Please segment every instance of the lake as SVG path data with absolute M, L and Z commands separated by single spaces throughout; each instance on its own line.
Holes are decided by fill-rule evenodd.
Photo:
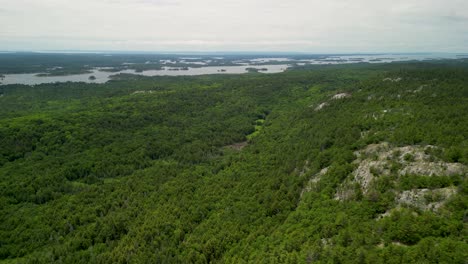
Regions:
M 70 81 L 75 82 L 100 83 L 104 83 L 110 80 L 110 76 L 121 73 L 134 74 L 146 76 L 187 76 L 211 74 L 240 74 L 247 73 L 247 68 L 255 68 L 260 69 L 265 68 L 269 70 L 260 72 L 265 73 L 277 73 L 285 71 L 290 66 L 286 65 L 271 65 L 251 66 L 247 65 L 237 66 L 211 66 L 195 68 L 188 68 L 188 70 L 173 70 L 176 68 L 166 67 L 162 70 L 151 70 L 140 72 L 135 72 L 135 70 L 125 70 L 117 72 L 109 72 L 101 71 L 98 69 L 94 69 L 92 73 L 61 76 L 37 76 L 37 73 L 25 74 L 6 74 L 4 78 L 0 79 L 1 85 L 14 84 L 34 85 L 44 83 L 66 82 Z M 90 76 L 94 76 L 95 80 L 89 80 Z
M 134 74 L 146 76 L 184 76 L 214 74 L 239 74 L 248 73 L 247 68 L 254 68 L 259 69 L 266 68 L 268 71 L 259 71 L 262 73 L 277 73 L 282 72 L 294 65 L 302 66 L 307 65 L 346 64 L 357 63 L 386 63 L 406 61 L 420 61 L 429 60 L 467 58 L 467 54 L 434 53 L 426 54 L 390 54 L 358 55 L 327 55 L 311 57 L 307 58 L 307 54 L 301 58 L 296 56 L 274 57 L 263 57 L 235 60 L 231 62 L 239 64 L 236 66 L 201 66 L 214 59 L 214 57 L 209 60 L 196 57 L 181 57 L 176 60 L 160 60 L 160 64 L 167 65 L 161 70 L 151 70 L 140 72 L 128 69 L 117 72 L 105 72 L 96 67 L 91 73 L 74 75 L 58 76 L 49 76 L 39 77 L 37 73 L 25 74 L 7 74 L 0 81 L 1 85 L 14 84 L 19 84 L 34 85 L 44 83 L 66 82 L 70 81 L 75 82 L 100 83 L 104 83 L 111 79 L 110 76 L 121 73 Z M 185 64 L 188 68 L 185 70 L 169 66 L 178 62 Z M 189 67 L 196 64 L 202 67 Z M 130 65 L 134 63 L 123 63 L 123 65 Z M 96 78 L 91 80 L 89 76 L 93 76 Z

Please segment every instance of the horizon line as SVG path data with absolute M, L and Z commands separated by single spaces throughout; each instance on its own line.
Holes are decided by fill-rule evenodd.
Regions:
M 94 54 L 106 53 L 121 54 L 158 54 L 179 55 L 196 54 L 200 55 L 221 54 L 241 54 L 245 55 L 264 54 L 272 54 L 295 55 L 386 55 L 395 54 L 399 55 L 410 54 L 461 54 L 466 55 L 468 52 L 442 52 L 438 51 L 416 52 L 393 52 L 389 51 L 383 52 L 321 52 L 299 51 L 254 51 L 256 50 L 248 51 L 232 51 L 226 50 L 222 51 L 178 51 L 176 50 L 172 51 L 128 50 L 83 50 L 77 49 L 65 50 L 47 50 L 43 49 L 41 50 L 0 50 L 0 53 L 45 53 L 43 54 L 52 53 L 71 53 Z

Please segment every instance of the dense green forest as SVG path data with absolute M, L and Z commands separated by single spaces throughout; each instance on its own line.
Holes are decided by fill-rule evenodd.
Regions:
M 0 86 L 0 262 L 9 263 L 417 263 L 465 263 L 468 258 L 468 180 L 468 60 L 417 63 L 363 64 L 328 66 L 307 66 L 277 74 L 212 75 L 189 77 L 147 77 L 132 75 L 121 75 L 105 84 L 61 83 L 31 86 L 15 85 Z

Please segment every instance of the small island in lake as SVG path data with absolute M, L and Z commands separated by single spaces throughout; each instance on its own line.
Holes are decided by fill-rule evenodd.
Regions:
M 90 75 L 88 79 L 91 80 L 96 80 L 96 77 L 93 75 L 91 75 L 91 77 Z
M 266 68 L 257 68 L 250 67 L 246 68 L 246 71 L 250 73 L 264 72 L 269 70 Z

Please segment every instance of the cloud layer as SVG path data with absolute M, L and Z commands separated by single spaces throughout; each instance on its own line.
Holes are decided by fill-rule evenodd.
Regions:
M 157 51 L 294 51 L 317 52 L 413 52 L 417 51 L 468 52 L 468 0 L 395 0 L 391 1 L 351 0 L 215 0 L 16 0 L 0 0 L 0 50 L 134 50 Z

